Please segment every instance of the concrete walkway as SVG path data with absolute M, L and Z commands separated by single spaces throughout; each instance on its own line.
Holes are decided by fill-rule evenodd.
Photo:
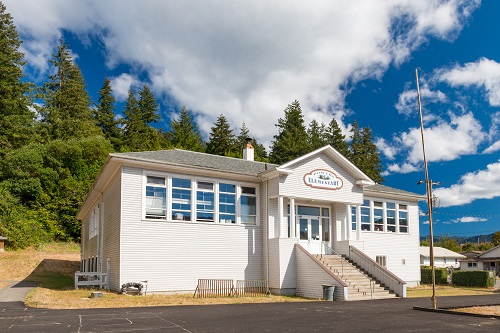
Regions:
M 11 281 L 10 285 L 1 289 L 0 290 L 0 302 L 23 302 L 27 296 L 33 289 L 37 285 L 33 282 L 27 281 Z

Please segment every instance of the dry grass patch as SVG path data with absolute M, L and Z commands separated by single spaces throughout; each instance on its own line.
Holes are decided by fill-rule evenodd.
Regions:
M 455 309 L 452 310 L 454 311 L 466 313 L 470 313 L 486 315 L 491 315 L 500 316 L 500 305 L 496 305 L 498 306 L 483 306 Z
M 465 287 L 443 286 L 440 285 L 435 288 L 437 296 L 465 296 L 482 295 L 499 294 L 499 290 L 496 290 L 492 288 L 477 288 Z M 407 288 L 407 297 L 432 297 L 432 285 L 422 285 L 420 286 L 411 288 Z
M 193 298 L 193 294 L 161 295 L 162 294 L 139 296 L 132 296 L 122 295 L 112 292 L 102 291 L 104 297 L 100 298 L 90 298 L 90 295 L 93 290 L 54 290 L 43 288 L 37 288 L 26 298 L 26 305 L 33 307 L 56 309 L 108 308 L 144 307 L 155 306 L 198 305 L 219 304 L 267 303 L 282 302 L 312 301 L 297 297 L 276 296 L 272 295 L 267 297 L 215 298 L 205 298 L 207 299 Z
M 44 244 L 36 248 L 31 247 L 25 250 L 7 251 L 0 253 L 0 276 L 2 281 L 19 281 L 27 279 L 38 283 L 37 279 L 44 275 L 44 272 L 51 272 L 60 274 L 64 276 L 71 276 L 79 268 L 80 252 L 79 245 L 74 243 L 51 243 Z M 39 266 L 43 262 L 42 267 Z

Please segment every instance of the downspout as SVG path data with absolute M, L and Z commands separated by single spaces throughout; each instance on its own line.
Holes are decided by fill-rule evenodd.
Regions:
M 269 289 L 269 268 L 270 270 L 269 263 L 269 212 L 269 180 L 267 177 L 266 182 L 266 219 L 265 236 L 266 248 L 265 246 L 266 252 L 265 256 L 266 264 L 266 279 Z

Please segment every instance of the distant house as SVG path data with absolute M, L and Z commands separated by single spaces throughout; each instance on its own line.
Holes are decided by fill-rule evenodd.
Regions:
M 449 268 L 447 267 L 460 268 L 460 261 L 466 258 L 466 256 L 441 247 L 433 247 L 434 253 L 434 266 L 440 268 Z M 420 261 L 421 265 L 426 266 L 430 266 L 430 247 L 420 246 Z
M 118 291 L 122 284 L 148 280 L 148 293 L 166 292 L 171 293 L 195 292 L 199 279 L 261 280 L 267 283 L 271 291 L 278 294 L 295 294 L 312 298 L 322 298 L 322 284 L 335 285 L 335 299 L 351 300 L 358 290 L 320 261 L 322 255 L 335 253 L 347 257 L 374 276 L 387 287 L 392 283 L 395 295 L 406 296 L 406 286 L 416 286 L 420 280 L 418 244 L 419 238 L 418 201 L 423 200 L 421 195 L 377 184 L 330 145 L 324 147 L 281 165 L 253 161 L 253 148 L 250 143 L 244 150 L 243 159 L 225 157 L 176 149 L 160 151 L 116 153 L 109 156 L 77 216 L 82 222 L 81 249 L 81 271 L 106 273 L 110 289 Z M 358 297 L 371 295 L 369 290 Z
M 474 257 L 472 257 L 462 260 L 460 268 L 462 270 L 483 270 L 494 271 L 496 275 L 500 275 L 500 245 L 499 245 Z

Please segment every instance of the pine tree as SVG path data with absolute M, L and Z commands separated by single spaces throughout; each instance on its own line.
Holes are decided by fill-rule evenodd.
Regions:
M 235 143 L 235 139 L 234 135 L 226 118 L 221 114 L 217 119 L 212 128 L 211 126 L 211 132 L 209 136 L 209 140 L 206 147 L 206 152 L 210 154 L 225 156 L 231 156 L 231 154 L 234 150 Z
M 349 158 L 349 150 L 347 142 L 345 140 L 345 136 L 342 132 L 337 122 L 333 117 L 325 131 L 325 139 L 327 144 L 329 144 L 339 152 L 346 157 Z
M 118 122 L 115 118 L 115 99 L 112 94 L 111 81 L 107 78 L 105 78 L 102 88 L 99 92 L 99 96 L 97 108 L 94 112 L 94 116 L 98 125 L 101 129 L 104 135 L 112 144 L 115 151 L 120 151 L 122 143 L 121 138 L 121 132 L 118 126 Z
M 30 104 L 28 97 L 29 85 L 22 81 L 23 76 L 22 69 L 26 62 L 24 59 L 24 54 L 19 51 L 21 44 L 18 34 L 14 25 L 12 16 L 6 12 L 6 8 L 0 1 L 0 159 L 6 151 L 20 147 L 33 140 L 34 128 L 34 113 L 29 110 L 28 105 Z
M 246 145 L 248 138 L 252 139 L 252 145 L 254 148 L 254 157 L 255 161 L 268 162 L 267 154 L 266 150 L 264 146 L 258 142 L 256 138 L 250 136 L 250 132 L 245 123 L 243 122 L 240 128 L 240 132 L 235 141 L 235 150 L 232 156 L 234 157 L 241 158 L 243 157 L 243 150 Z
M 158 104 L 155 99 L 148 86 L 144 85 L 142 90 L 139 93 L 140 97 L 138 101 L 132 89 L 129 92 L 125 107 L 124 113 L 125 117 L 124 122 L 125 126 L 124 133 L 124 137 L 127 148 L 132 151 L 138 151 L 157 150 L 161 148 L 161 140 L 158 131 L 149 124 L 154 123 L 160 118 L 157 113 L 158 108 Z
M 354 120 L 351 130 L 351 139 L 350 159 L 356 166 L 373 180 L 378 183 L 382 183 L 384 180 L 381 175 L 382 169 L 380 156 L 375 145 L 372 141 L 372 137 L 371 130 L 367 127 L 360 130 L 358 123 Z
M 309 148 L 308 137 L 304 123 L 302 112 L 299 101 L 294 101 L 293 103 L 289 104 L 284 111 L 285 113 L 284 119 L 279 118 L 277 126 L 279 131 L 278 135 L 275 135 L 272 144 L 270 156 L 270 162 L 278 164 L 282 164 L 309 152 Z
M 200 152 L 204 151 L 203 140 L 197 125 L 194 121 L 192 113 L 184 106 L 180 110 L 179 120 L 171 119 L 170 126 L 171 130 L 166 134 L 170 142 L 174 147 L 187 150 Z
M 49 82 L 45 83 L 42 92 L 42 97 L 46 103 L 41 107 L 42 123 L 45 130 L 45 134 L 49 140 L 61 139 L 65 140 L 72 139 L 85 138 L 98 135 L 102 133 L 91 116 L 91 101 L 87 91 L 85 82 L 80 70 L 70 55 L 70 51 L 62 39 L 57 52 L 49 62 L 55 67 L 55 74 L 49 76 Z
M 310 148 L 308 148 L 312 151 L 327 145 L 325 138 L 324 128 L 324 124 L 323 123 L 321 127 L 319 124 L 316 120 L 312 120 L 307 131 L 309 144 Z

